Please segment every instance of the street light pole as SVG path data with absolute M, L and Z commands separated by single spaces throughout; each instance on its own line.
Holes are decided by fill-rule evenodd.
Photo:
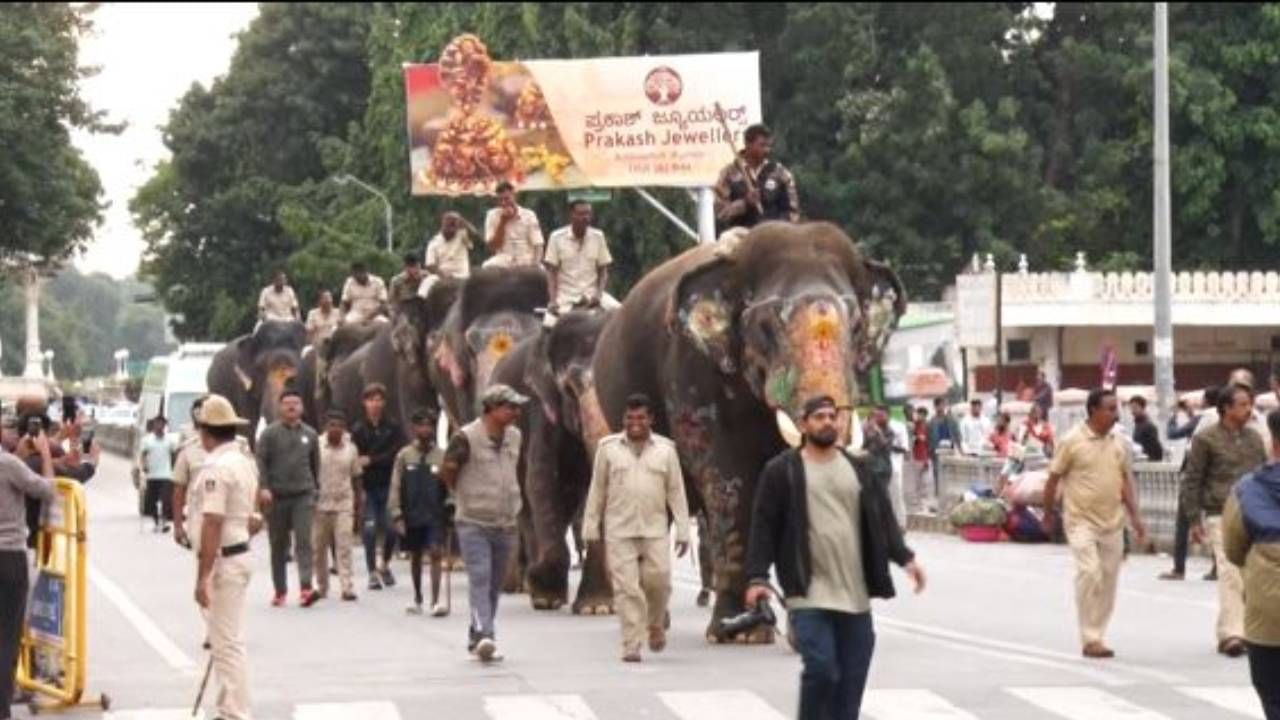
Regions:
M 393 252 L 393 208 L 385 194 L 367 183 L 349 174 L 341 174 L 332 178 L 340 185 L 354 184 L 369 193 L 374 195 L 380 199 L 384 205 L 384 217 L 386 237 L 386 250 L 389 254 Z
M 1173 357 L 1173 336 L 1171 314 L 1171 226 L 1169 124 L 1167 3 L 1154 3 L 1154 121 L 1155 135 L 1153 148 L 1154 192 L 1153 208 L 1154 276 L 1154 330 L 1153 355 L 1158 427 L 1165 427 L 1175 405 L 1175 391 Z

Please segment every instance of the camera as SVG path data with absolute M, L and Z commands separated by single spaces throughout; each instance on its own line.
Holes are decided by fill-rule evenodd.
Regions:
M 37 416 L 32 416 L 25 419 L 25 434 L 30 437 L 35 437 L 39 435 L 43 429 L 43 423 L 41 418 Z
M 82 452 L 86 454 L 90 452 L 94 438 L 94 431 L 88 431 L 84 433 L 82 440 Z
M 772 627 L 776 626 L 776 617 L 767 598 L 761 598 L 754 608 L 749 608 L 738 615 L 722 619 L 719 626 L 715 632 L 717 639 L 723 641 L 730 637 L 749 631 L 762 625 L 766 625 Z

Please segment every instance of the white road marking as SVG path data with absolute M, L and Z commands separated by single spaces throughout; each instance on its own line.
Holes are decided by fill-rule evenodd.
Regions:
M 1259 720 L 1263 720 L 1264 716 L 1260 700 L 1254 688 L 1250 686 L 1237 686 L 1235 687 L 1179 687 L 1179 691 L 1188 696 L 1234 713 Z
M 191 708 L 178 708 L 176 709 L 152 709 L 119 711 L 107 712 L 102 716 L 102 720 L 204 720 L 205 714 L 203 710 L 198 711 L 196 716 L 191 716 Z
M 160 629 L 129 597 L 122 589 L 113 582 L 93 564 L 89 564 L 87 574 L 91 584 L 111 602 L 117 609 L 134 627 L 142 637 L 171 667 L 185 674 L 194 675 L 198 673 L 196 663 L 163 633 Z
M 786 716 L 771 706 L 756 694 L 745 690 L 723 690 L 721 691 L 675 692 L 660 692 L 659 696 L 663 703 L 682 720 L 786 720 Z
M 875 720 L 977 720 L 976 716 L 955 706 L 944 698 L 929 690 L 911 689 L 874 689 L 865 692 L 862 708 L 862 712 Z
M 300 704 L 294 707 L 293 720 L 352 720 L 356 718 L 363 720 L 402 720 L 394 703 L 386 701 L 374 702 Z
M 1073 720 L 1169 720 L 1168 716 L 1145 709 L 1100 689 L 1089 687 L 1053 687 L 1029 688 L 1006 688 L 1007 692 L 1056 716 Z
M 580 695 L 497 695 L 485 697 L 485 713 L 494 720 L 596 720 L 596 717 Z

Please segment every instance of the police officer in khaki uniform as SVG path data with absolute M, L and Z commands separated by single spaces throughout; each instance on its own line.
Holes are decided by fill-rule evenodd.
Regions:
M 191 482 L 203 466 L 208 456 L 198 432 L 200 410 L 205 398 L 201 397 L 193 402 L 191 413 L 193 428 L 196 428 L 196 434 L 182 442 L 179 447 L 173 469 L 173 517 L 174 539 L 180 546 L 191 548 L 191 540 L 186 529 L 187 518 L 192 517 L 191 496 L 188 491 Z M 237 435 L 236 444 L 240 451 L 248 457 L 254 457 L 247 441 L 243 436 Z
M 205 616 L 213 666 L 221 686 L 218 696 L 217 716 L 222 720 L 250 720 L 250 696 L 245 643 L 242 632 L 246 592 L 250 580 L 252 565 L 248 554 L 250 537 L 261 527 L 261 516 L 255 508 L 259 475 L 255 462 L 239 450 L 236 441 L 236 429 L 249 423 L 237 416 L 230 403 L 220 395 L 209 395 L 199 411 L 199 429 L 202 447 L 208 454 L 206 461 L 189 488 L 193 513 L 190 518 L 198 565 L 194 596 Z
M 599 542 L 603 520 L 607 560 L 622 627 L 624 662 L 639 662 L 641 645 L 647 629 L 649 650 L 660 653 L 666 646 L 665 628 L 671 585 L 671 553 L 668 522 L 668 508 L 676 523 L 676 554 L 683 558 L 689 547 L 689 517 L 683 477 L 674 442 L 651 431 L 653 417 L 648 397 L 637 394 L 627 398 L 623 433 L 608 436 L 599 443 L 583 521 L 583 538 L 588 542 Z

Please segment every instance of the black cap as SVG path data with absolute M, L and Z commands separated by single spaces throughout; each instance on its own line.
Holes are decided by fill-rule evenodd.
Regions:
M 420 408 L 412 413 L 411 418 L 411 422 L 416 425 L 432 423 L 436 421 L 437 415 L 434 411 L 426 408 Z
M 828 395 L 821 395 L 809 399 L 804 403 L 802 413 L 802 419 L 806 419 L 816 411 L 827 408 L 836 409 L 837 407 L 835 399 Z

